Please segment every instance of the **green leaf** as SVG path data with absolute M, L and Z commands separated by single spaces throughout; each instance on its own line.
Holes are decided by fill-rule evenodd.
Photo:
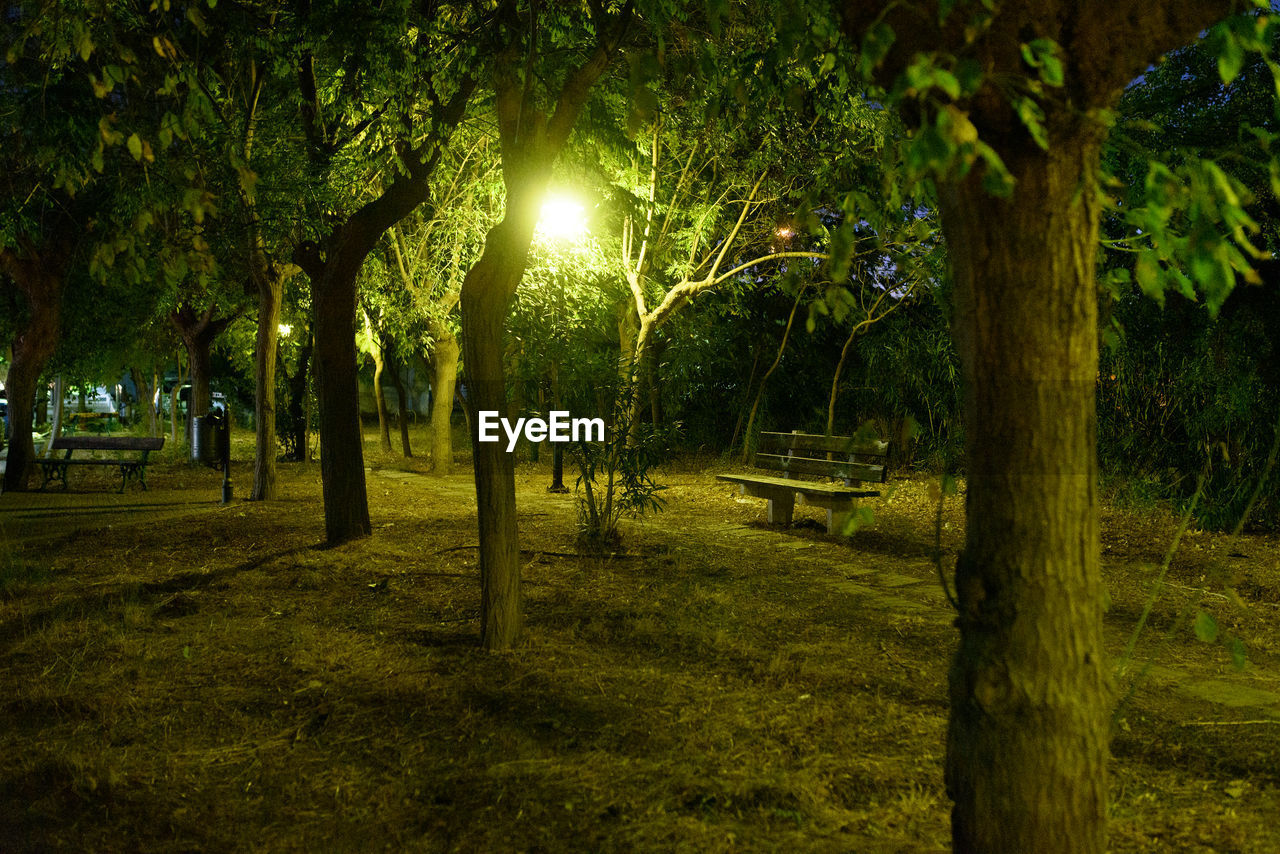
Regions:
M 964 94 L 974 94 L 981 85 L 983 78 L 983 70 L 981 64 L 970 58 L 964 58 L 956 66 L 955 74 Z
M 1219 632 L 1219 628 L 1212 616 L 1205 612 L 1201 611 L 1197 615 L 1194 622 L 1194 631 L 1197 638 L 1204 642 L 1212 643 L 1217 639 Z
M 1160 278 L 1160 266 L 1151 252 L 1144 251 L 1138 255 L 1135 265 L 1135 277 L 1143 293 L 1154 300 L 1159 306 L 1163 307 L 1165 294 Z
M 1063 86 L 1065 79 L 1062 63 L 1056 55 L 1049 55 L 1044 57 L 1044 61 L 1041 70 L 1041 77 L 1047 85 L 1058 87 Z
M 127 148 L 135 160 L 141 160 L 143 152 L 142 142 L 138 134 L 135 133 L 130 135 L 127 141 Z
M 869 76 L 871 72 L 884 58 L 891 48 L 896 38 L 895 33 L 889 25 L 881 21 L 870 28 L 864 37 L 862 47 L 862 69 L 864 74 Z
M 952 99 L 958 99 L 961 94 L 961 87 L 957 77 L 947 70 L 938 68 L 933 71 L 933 83 L 940 88 Z
M 94 49 L 94 45 L 89 31 L 82 27 L 75 33 L 76 47 L 80 57 L 84 61 L 88 61 Z
M 1244 64 L 1244 51 L 1239 41 L 1234 34 L 1224 30 L 1224 34 L 1218 59 L 1218 71 L 1223 84 L 1231 83 L 1238 75 Z
M 1029 97 L 1023 97 L 1018 100 L 1015 105 L 1019 118 L 1027 129 L 1038 146 L 1045 150 L 1049 147 L 1047 131 L 1043 123 L 1045 115 L 1038 103 Z

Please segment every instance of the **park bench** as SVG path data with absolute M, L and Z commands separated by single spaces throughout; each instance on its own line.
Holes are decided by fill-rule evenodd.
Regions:
M 119 492 L 123 493 L 129 480 L 136 479 L 145 491 L 147 487 L 145 476 L 149 452 L 160 450 L 164 444 L 164 438 L 87 436 L 60 436 L 52 442 L 52 451 L 66 451 L 63 457 L 37 460 L 43 471 L 42 492 L 51 482 L 61 480 L 64 491 L 67 487 L 67 474 L 70 467 L 84 465 L 118 466 L 122 480 Z M 74 451 L 108 451 L 141 453 L 138 457 L 72 458 Z
M 782 475 L 734 474 L 718 474 L 718 479 L 739 484 L 741 494 L 768 498 L 767 517 L 769 524 L 790 524 L 795 502 L 826 508 L 827 512 L 827 531 L 842 534 L 859 498 L 879 496 L 880 492 L 863 488 L 862 483 L 885 483 L 888 443 L 851 437 L 815 435 L 811 434 L 762 432 L 759 436 L 758 449 L 753 460 L 755 467 Z M 839 479 L 841 483 L 796 479 L 799 474 Z

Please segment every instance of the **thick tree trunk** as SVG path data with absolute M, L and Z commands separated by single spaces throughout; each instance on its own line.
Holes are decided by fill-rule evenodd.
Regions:
M 431 359 L 432 371 L 432 396 L 430 417 L 432 470 L 437 474 L 446 475 L 452 472 L 453 451 L 451 428 L 451 418 L 454 402 L 460 350 L 457 338 L 445 323 L 432 330 L 435 344 Z
M 45 364 L 57 347 L 61 330 L 61 300 L 66 259 L 66 251 L 48 261 L 29 250 L 27 257 L 19 258 L 13 250 L 0 251 L 0 269 L 11 277 L 28 305 L 26 323 L 17 331 L 12 344 L 12 360 L 9 365 L 6 382 L 11 437 L 3 483 L 3 492 L 24 491 L 34 468 L 33 417 L 36 389 Z
M 221 318 L 213 318 L 216 305 L 211 305 L 198 315 L 189 305 L 184 304 L 170 313 L 169 317 L 171 324 L 179 334 L 187 351 L 191 390 L 187 414 L 186 439 L 190 445 L 192 427 L 194 418 L 208 414 L 211 402 L 211 349 L 213 341 L 238 317 L 239 311 Z
M 186 440 L 189 445 L 192 439 L 192 433 L 195 418 L 207 414 L 211 400 L 211 341 L 202 336 L 184 336 L 183 342 L 187 352 L 191 388 L 189 398 L 186 425 Z
M 462 346 L 478 503 L 479 557 L 481 580 L 481 627 L 483 647 L 490 650 L 509 649 L 517 643 L 522 631 L 522 598 L 514 484 L 514 455 L 507 452 L 503 442 L 479 442 L 479 411 L 507 412 L 502 339 L 508 306 L 524 270 L 536 214 L 521 228 L 507 219 L 489 232 L 482 257 L 467 274 L 461 292 Z M 508 199 L 509 209 L 519 205 Z
M 355 334 L 356 302 L 356 277 L 364 256 L 363 252 L 358 258 L 331 260 L 320 275 L 310 278 L 315 320 L 315 374 L 319 411 L 320 457 L 326 534 L 327 543 L 335 545 L 371 534 L 365 479 L 359 408 Z
M 1018 183 L 1012 199 L 997 199 L 984 192 L 977 177 L 940 187 L 942 220 L 955 279 L 955 338 L 964 367 L 967 472 L 967 541 L 957 566 L 960 645 L 951 669 L 951 712 L 945 777 L 953 800 L 954 850 L 966 852 L 1096 852 L 1104 851 L 1109 690 L 1102 640 L 1095 445 L 1097 186 L 1100 131 L 1073 126 L 1056 133 L 1050 153 L 1027 141 L 1002 152 Z
M 258 501 L 272 500 L 277 497 L 276 436 L 276 382 L 279 324 L 284 280 L 268 269 L 258 273 L 259 312 L 255 345 L 255 448 L 254 479 L 249 498 Z

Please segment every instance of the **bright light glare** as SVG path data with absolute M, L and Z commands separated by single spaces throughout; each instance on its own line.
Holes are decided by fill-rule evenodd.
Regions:
M 581 239 L 586 234 L 586 223 L 583 206 L 572 199 L 561 197 L 549 197 L 542 207 L 537 230 L 538 235 L 546 240 L 567 242 Z
M 278 332 L 280 336 L 285 337 L 289 336 L 292 331 L 292 326 L 288 324 L 278 324 Z

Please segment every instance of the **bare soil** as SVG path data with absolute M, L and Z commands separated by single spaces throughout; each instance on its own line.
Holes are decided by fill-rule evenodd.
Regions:
M 574 496 L 548 494 L 549 466 L 522 463 L 517 474 L 527 616 L 527 643 L 512 654 L 485 654 L 478 646 L 475 498 L 468 467 L 447 478 L 429 475 L 423 462 L 379 453 L 367 442 L 373 538 L 324 549 L 318 465 L 282 464 L 282 500 L 220 506 L 218 474 L 170 459 L 150 468 L 150 491 L 116 494 L 110 472 L 75 470 L 69 492 L 0 495 L 0 851 L 942 851 L 949 847 L 948 804 L 942 783 L 947 667 L 956 637 L 933 558 L 937 478 L 899 477 L 872 506 L 876 518 L 846 539 L 825 534 L 819 509 L 801 508 L 787 531 L 764 526 L 764 504 L 713 478 L 733 467 L 702 457 L 662 470 L 666 512 L 624 523 L 624 552 L 603 558 L 579 554 Z M 1104 509 L 1104 569 L 1110 600 L 1105 623 L 1116 688 L 1110 840 L 1115 851 L 1280 852 L 1280 540 L 1186 532 L 1130 656 L 1125 654 L 1179 522 L 1166 511 Z M 941 562 L 948 573 L 963 532 L 962 497 L 946 499 Z M 1220 633 L 1211 643 L 1192 629 L 1199 612 L 1211 614 Z M 237 494 L 248 493 L 250 465 L 233 467 Z M 1241 641 L 1247 662 L 1234 667 L 1230 639 Z M 250 458 L 249 436 L 236 437 L 235 456 Z

